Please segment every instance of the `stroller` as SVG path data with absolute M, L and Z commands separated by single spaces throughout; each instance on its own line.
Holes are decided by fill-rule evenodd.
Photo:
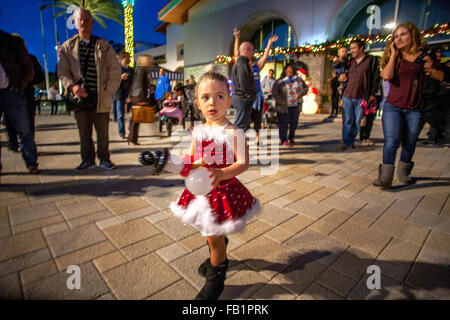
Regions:
M 274 101 L 271 94 L 265 94 L 264 99 L 264 103 L 263 112 L 264 116 L 263 120 L 264 122 L 264 128 L 268 129 L 273 128 L 277 128 L 278 124 L 277 113 L 274 105 Z
M 159 131 L 162 132 L 163 126 L 166 125 L 167 131 L 168 136 L 170 137 L 172 133 L 172 129 L 173 125 L 182 124 L 184 130 L 185 126 L 185 121 L 182 112 L 180 108 L 180 103 L 176 100 L 165 100 L 162 105 L 162 108 L 159 113 L 160 117 L 159 124 Z

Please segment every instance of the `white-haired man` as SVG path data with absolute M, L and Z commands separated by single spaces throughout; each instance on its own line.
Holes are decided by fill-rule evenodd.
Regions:
M 58 75 L 66 89 L 78 97 L 88 101 L 88 107 L 74 110 L 80 137 L 82 163 L 74 170 L 83 171 L 95 167 L 95 149 L 92 138 L 92 130 L 94 125 L 97 133 L 97 156 L 100 161 L 100 167 L 109 171 L 117 167 L 110 161 L 109 144 L 109 114 L 112 102 L 112 96 L 120 86 L 121 76 L 121 70 L 114 51 L 107 41 L 92 35 L 93 18 L 90 12 L 83 8 L 77 8 L 74 12 L 74 23 L 79 33 L 62 44 L 60 59 L 58 65 Z

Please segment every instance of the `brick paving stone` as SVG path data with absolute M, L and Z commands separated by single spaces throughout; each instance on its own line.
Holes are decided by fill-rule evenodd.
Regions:
M 356 212 L 360 209 L 365 206 L 366 202 L 355 199 L 350 200 L 344 197 L 341 197 L 336 195 L 332 195 L 326 199 L 321 202 L 321 204 L 328 206 L 332 208 L 339 209 L 345 211 L 346 211 L 352 214 Z
M 352 289 L 356 286 L 357 282 L 329 268 L 323 273 L 319 277 L 316 281 L 319 284 L 331 290 L 337 294 L 342 297 L 346 297 Z
M 418 244 L 411 242 L 400 240 L 394 238 L 382 252 L 378 259 L 394 262 L 403 266 L 408 269 L 416 259 L 422 246 Z
M 306 257 L 314 261 L 317 261 L 324 265 L 330 265 L 345 251 L 348 245 L 344 243 L 327 237 L 322 234 L 307 229 L 299 233 L 298 233 L 284 243 L 288 247 L 299 252 Z
M 351 184 L 352 183 L 345 180 L 334 177 L 330 177 L 330 176 L 318 180 L 314 183 L 317 184 L 322 185 L 330 188 L 340 190 Z
M 421 227 L 394 217 L 390 215 L 384 215 L 377 221 L 372 225 L 370 229 L 394 237 L 394 238 L 412 242 L 417 244 L 422 245 L 426 238 L 430 229 Z
M 152 237 L 138 242 L 128 246 L 121 249 L 122 254 L 130 261 L 142 256 L 146 255 L 174 242 L 171 238 L 164 234 L 159 234 Z
M 111 227 L 122 223 L 122 221 L 117 217 L 112 217 L 110 218 L 109 218 L 102 220 L 96 222 L 97 227 L 101 230 L 103 230 Z
M 20 271 L 20 275 L 22 286 L 26 286 L 33 282 L 46 278 L 50 277 L 58 272 L 54 261 L 51 260 Z
M 57 266 L 60 271 L 65 270 L 68 266 L 73 265 L 78 265 L 92 260 L 98 257 L 102 256 L 117 249 L 108 241 L 104 241 L 97 244 L 78 250 L 62 256 L 57 257 L 55 260 Z
M 175 240 L 180 240 L 185 238 L 197 232 L 198 231 L 189 225 L 183 224 L 179 218 L 172 216 L 171 218 L 161 221 L 154 223 L 154 225 L 160 229 L 169 236 Z
M 312 193 L 322 188 L 324 186 L 313 183 L 311 183 L 303 180 L 303 179 L 291 183 L 286 186 L 293 188 L 294 188 L 302 192 L 307 193 L 307 194 Z
M 281 208 L 282 208 L 290 204 L 293 201 L 290 201 L 284 198 L 280 197 L 280 198 L 275 199 L 269 202 L 268 204 L 274 206 Z
M 113 294 L 111 293 L 107 293 L 103 295 L 96 299 L 97 300 L 117 300 Z
M 276 227 L 272 229 L 264 234 L 264 236 L 280 244 L 284 242 L 288 239 L 292 237 L 295 234 L 279 227 Z
M 367 280 L 367 276 L 362 278 L 361 280 L 351 293 L 349 294 L 348 299 L 353 300 L 394 300 L 413 299 L 416 297 L 413 290 L 412 290 L 398 281 L 385 276 L 381 273 L 380 284 L 382 289 L 368 289 L 366 284 Z
M 72 229 L 77 227 L 91 223 L 94 223 L 98 221 L 102 221 L 109 218 L 113 217 L 113 215 L 107 210 L 102 210 L 104 211 L 97 212 L 67 221 L 67 223 Z
M 286 231 L 290 234 L 294 234 L 304 229 L 305 229 L 315 221 L 312 218 L 299 214 L 283 223 L 278 226 L 281 229 Z
M 311 218 L 316 220 L 322 217 L 333 209 L 333 208 L 327 205 L 322 202 L 318 203 L 314 201 L 306 199 L 301 199 L 287 206 L 287 208 L 303 215 Z
M 288 267 L 289 264 L 299 257 L 299 254 L 291 249 L 276 242 L 266 237 L 259 237 L 230 252 L 230 255 L 243 262 L 251 268 L 259 272 L 266 277 L 270 279 L 274 277 L 277 273 L 281 272 Z
M 226 279 L 225 283 L 225 287 L 219 299 L 220 300 L 243 299 L 248 299 L 253 295 L 267 283 L 268 279 L 263 276 L 259 273 L 255 271 L 249 270 L 244 270 L 234 274 L 231 278 Z
M 185 280 L 181 280 L 177 282 L 147 298 L 147 300 L 194 300 L 198 292 L 196 289 Z
M 252 295 L 252 298 L 258 300 L 292 300 L 296 298 L 296 295 L 293 294 L 284 289 L 280 286 L 277 285 L 272 282 L 269 282 L 259 290 Z
M 325 270 L 326 266 L 320 263 L 310 259 L 307 257 L 298 259 L 293 263 L 285 270 L 274 278 L 273 282 L 282 287 L 288 291 L 296 295 L 302 294 Z
M 103 233 L 119 248 L 132 244 L 160 233 L 160 230 L 155 227 L 146 220 L 142 218 L 141 219 L 133 220 L 129 222 L 116 225 L 110 227 L 103 230 Z
M 0 299 L 3 300 L 22 300 L 23 298 L 18 274 L 14 273 L 3 277 L 0 277 Z
M 291 192 L 282 196 L 281 198 L 289 201 L 294 202 L 308 195 L 308 194 L 301 191 L 294 191 L 292 192 Z
M 42 233 L 46 236 L 60 232 L 68 230 L 68 226 L 66 222 L 63 222 L 55 224 L 48 226 L 42 227 Z
M 82 226 L 76 228 L 50 235 L 46 236 L 47 241 L 50 249 L 54 257 L 58 257 L 103 241 L 107 239 L 100 230 L 96 226 L 91 224 Z
M 391 236 L 378 232 L 374 230 L 363 228 L 356 224 L 349 222 L 348 221 L 331 234 L 332 239 L 333 238 L 349 244 L 352 246 L 376 255 L 382 251 L 391 239 Z
M 0 239 L 0 248 L 3 248 L 0 251 L 0 262 L 23 255 L 27 254 L 40 249 L 46 248 L 47 246 L 40 230 L 31 231 L 15 235 L 11 237 Z
M 143 299 L 148 297 L 166 287 L 180 280 L 181 276 L 176 272 L 160 258 L 156 254 L 152 253 L 103 273 L 104 279 L 115 296 L 119 299 Z M 128 276 L 133 274 L 133 277 Z
M 450 235 L 448 234 L 443 233 L 435 231 L 431 231 L 430 235 L 429 236 L 424 245 L 425 248 L 429 248 L 442 254 L 446 256 L 450 256 Z
M 439 214 L 444 206 L 447 199 L 447 198 L 436 197 L 434 196 L 426 195 L 419 204 L 417 208 L 424 210 L 433 214 Z
M 403 265 L 397 263 L 398 261 L 397 259 L 393 259 L 393 261 L 382 259 L 384 258 L 380 257 L 372 263 L 375 265 L 379 267 L 380 269 L 381 274 L 393 279 L 399 281 L 403 283 L 409 271 L 409 267 L 404 267 L 404 263 Z
M 450 295 L 450 279 L 449 275 L 450 273 L 449 269 L 445 269 L 440 266 L 432 264 L 420 262 L 416 262 L 413 266 L 405 281 L 406 284 L 415 288 L 423 290 L 435 297 L 439 299 L 447 299 Z
M 336 261 L 331 264 L 331 268 L 336 271 L 356 281 L 358 281 L 366 272 L 368 266 L 372 265 L 375 259 L 374 255 L 367 253 L 355 248 L 350 248 L 342 254 Z
M 188 253 L 188 251 L 186 250 L 181 246 L 177 243 L 173 243 L 173 244 L 157 250 L 156 253 L 159 256 L 165 261 L 168 263 L 172 262 L 172 261 L 177 259 Z
M 334 188 L 325 187 L 323 188 L 318 190 L 306 196 L 306 199 L 312 200 L 318 202 L 319 202 L 338 192 L 338 190 Z
M 441 266 L 450 270 L 450 257 L 439 252 L 429 248 L 430 247 L 422 247 L 422 249 L 419 254 L 417 258 L 417 262 L 422 262 Z
M 64 220 L 62 216 L 60 215 L 56 215 L 50 217 L 22 224 L 13 226 L 11 227 L 13 235 L 14 234 L 16 234 L 25 232 L 44 227 L 50 225 L 63 222 Z
M 155 213 L 159 212 L 159 210 L 153 206 L 149 205 L 149 206 L 133 211 L 128 212 L 120 215 L 119 217 L 122 222 L 126 222 L 144 217 L 146 217 Z
M 344 299 L 330 290 L 316 283 L 313 283 L 307 288 L 305 292 L 298 297 L 297 300 L 342 300 Z
M 79 218 L 86 215 L 97 212 L 107 210 L 98 200 L 92 200 L 94 201 L 89 201 L 62 206 L 58 207 L 62 214 L 67 220 Z
M 167 211 L 161 211 L 151 214 L 150 215 L 145 217 L 146 220 L 153 224 L 154 224 L 160 221 L 168 219 L 172 217 L 170 210 L 165 210 Z
M 438 231 L 446 233 L 450 233 L 450 221 L 447 217 L 434 214 L 428 212 L 418 208 L 413 211 L 413 213 L 408 217 L 407 221 L 417 225 L 421 227 L 427 227 L 432 229 Z
M 103 201 L 104 205 L 108 207 L 110 210 L 119 215 L 127 212 L 139 209 L 144 208 L 150 205 L 148 202 L 139 197 L 135 197 L 131 196 L 133 197 L 127 197 L 122 199 L 118 199 L 109 201 Z
M 258 237 L 274 227 L 264 222 L 260 221 L 254 221 L 256 222 L 248 223 L 243 232 L 238 233 L 234 235 L 234 237 L 243 242 L 247 242 Z
M 263 206 L 261 211 L 258 215 L 257 218 L 262 221 L 271 225 L 276 226 L 286 221 L 294 216 L 298 215 L 297 214 L 291 210 L 276 207 L 269 204 L 264 206 Z
M 59 213 L 56 207 L 53 203 L 49 204 L 43 205 L 35 207 L 12 210 L 11 209 L 10 216 L 11 225 L 14 226 L 22 224 L 41 219 L 47 218 L 52 216 L 59 215 Z
M 127 261 L 119 251 L 115 251 L 113 252 L 97 258 L 93 260 L 93 263 L 96 267 L 100 273 L 102 273 L 109 270 L 121 265 L 127 262 Z
M 200 233 L 197 233 L 184 239 L 180 241 L 179 240 L 179 244 L 185 248 L 187 250 L 191 252 L 197 249 L 206 245 L 206 238 L 202 237 Z
M 66 273 L 65 270 L 45 279 L 33 283 L 29 285 L 24 286 L 25 299 L 30 300 L 48 300 L 48 299 L 52 300 L 56 299 L 61 300 L 88 300 L 95 299 L 105 294 L 109 291 L 105 283 L 92 263 L 86 263 L 79 265 L 81 281 L 79 290 L 71 290 L 67 288 L 67 281 L 72 274 Z

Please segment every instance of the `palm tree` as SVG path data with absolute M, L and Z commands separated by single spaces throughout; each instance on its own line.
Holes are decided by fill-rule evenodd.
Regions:
M 112 20 L 119 23 L 119 24 L 123 25 L 123 21 L 122 18 L 123 14 L 123 10 L 122 5 L 118 3 L 113 0 L 43 0 L 44 2 L 48 2 L 48 4 L 43 5 L 39 8 L 43 10 L 51 7 L 64 9 L 56 14 L 55 17 L 61 16 L 65 14 L 68 7 L 73 5 L 78 7 L 82 7 L 86 9 L 90 12 L 92 16 L 102 27 L 106 28 L 107 26 L 104 20 L 104 18 Z

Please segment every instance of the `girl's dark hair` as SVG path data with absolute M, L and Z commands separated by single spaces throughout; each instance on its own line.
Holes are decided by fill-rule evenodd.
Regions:
M 294 76 L 296 73 L 296 71 L 292 64 L 287 64 L 284 68 L 282 74 L 281 73 L 280 79 L 284 78 L 285 76 L 286 78 L 286 71 L 289 67 L 293 67 L 292 68 L 294 72 Z
M 208 72 L 204 74 L 203 74 L 198 81 L 195 88 L 195 94 L 197 99 L 199 86 L 200 85 L 202 81 L 210 80 L 211 81 L 217 81 L 222 83 L 227 89 L 228 92 L 228 79 L 224 76 L 221 74 L 217 72 Z

